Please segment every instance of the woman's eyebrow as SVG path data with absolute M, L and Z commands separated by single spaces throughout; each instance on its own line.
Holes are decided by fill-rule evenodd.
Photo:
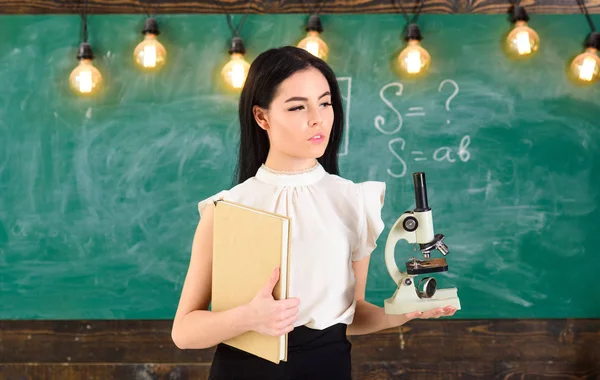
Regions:
M 292 97 L 283 102 L 285 103 L 293 101 L 308 101 L 308 99 L 304 97 Z M 318 99 L 322 99 L 321 98 L 326 96 L 331 95 L 330 91 L 327 91 L 321 95 Z

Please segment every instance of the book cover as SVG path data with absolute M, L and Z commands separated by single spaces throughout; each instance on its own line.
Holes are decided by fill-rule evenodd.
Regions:
M 274 288 L 273 297 L 278 300 L 288 298 L 289 257 L 291 225 L 290 218 L 225 200 L 215 201 L 213 242 L 212 292 L 211 311 L 224 311 L 250 302 L 267 282 L 275 267 L 280 267 L 280 278 Z M 265 335 L 254 331 L 250 331 L 224 342 L 229 345 L 275 363 L 287 360 L 287 334 L 280 337 Z

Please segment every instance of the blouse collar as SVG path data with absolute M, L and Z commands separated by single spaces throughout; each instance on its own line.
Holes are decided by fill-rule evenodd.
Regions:
M 278 171 L 269 168 L 263 163 L 258 170 L 255 177 L 261 181 L 269 184 L 287 186 L 301 186 L 310 185 L 315 183 L 324 177 L 327 173 L 320 163 L 317 161 L 316 165 L 310 168 L 304 170 L 292 172 Z

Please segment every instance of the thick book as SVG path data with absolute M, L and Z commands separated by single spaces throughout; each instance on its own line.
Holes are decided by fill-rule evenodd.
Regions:
M 276 267 L 280 267 L 280 277 L 273 291 L 274 300 L 288 299 L 290 238 L 291 236 L 291 221 L 288 217 L 250 207 L 226 200 L 216 200 L 214 214 L 211 311 L 223 311 L 249 303 L 265 285 Z M 250 331 L 223 342 L 226 344 L 275 363 L 287 360 L 288 334 L 279 337 L 262 334 L 255 331 Z

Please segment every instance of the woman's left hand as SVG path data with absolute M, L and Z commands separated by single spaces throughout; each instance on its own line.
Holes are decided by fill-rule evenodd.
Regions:
M 454 315 L 457 310 L 451 306 L 445 306 L 447 307 L 434 309 L 423 312 L 418 311 L 410 313 L 404 314 L 408 320 L 417 319 L 425 319 L 445 317 Z

